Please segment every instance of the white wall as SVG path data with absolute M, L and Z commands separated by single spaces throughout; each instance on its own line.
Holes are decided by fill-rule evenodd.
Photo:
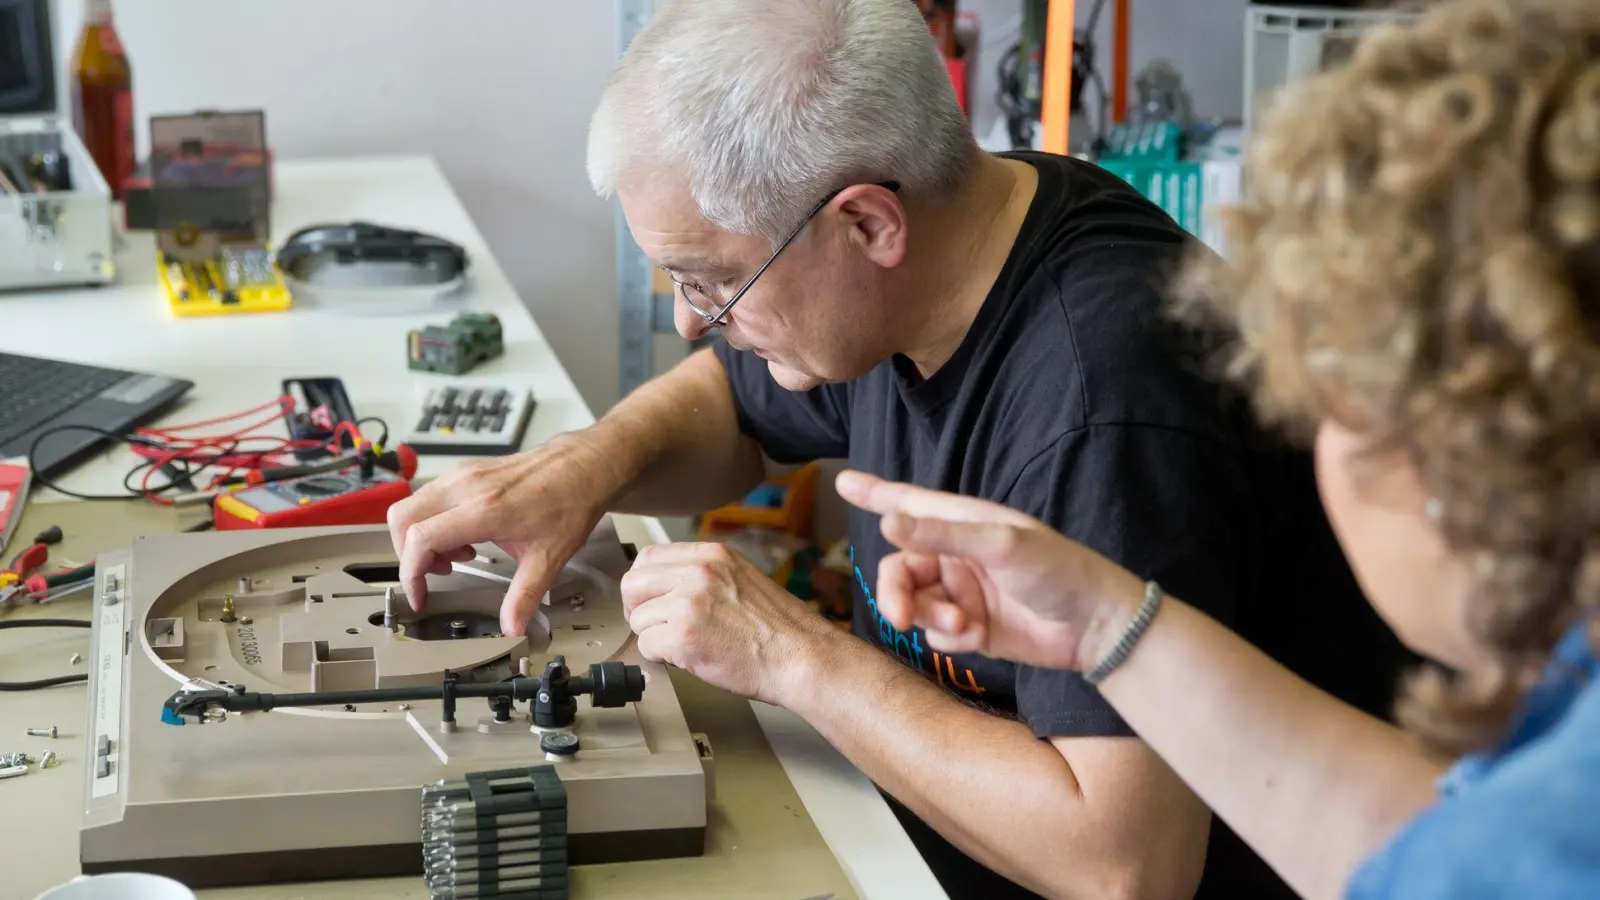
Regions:
M 213 0 L 116 0 L 117 23 L 134 68 L 137 116 L 202 108 L 265 108 L 270 143 L 281 158 L 423 151 L 435 156 L 589 404 L 598 413 L 615 401 L 618 378 L 617 292 L 615 287 L 613 208 L 592 195 L 582 166 L 589 113 L 615 57 L 615 11 L 610 0 L 272 0 L 248 4 Z M 81 0 L 57 0 L 58 67 L 64 72 L 82 19 Z

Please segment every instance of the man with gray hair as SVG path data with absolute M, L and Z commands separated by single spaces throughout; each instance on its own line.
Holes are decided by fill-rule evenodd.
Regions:
M 425 575 L 472 556 L 471 543 L 495 541 L 520 560 L 501 618 L 505 633 L 522 633 L 553 577 L 605 512 L 697 513 L 741 498 L 765 477 L 764 459 L 786 464 L 833 457 L 883 477 L 1000 501 L 1045 521 L 1251 635 L 1247 605 L 1291 610 L 1298 626 L 1350 655 L 1365 653 L 1362 628 L 1382 635 L 1335 548 L 1316 571 L 1308 547 L 1333 547 L 1304 456 L 1274 446 L 1190 364 L 1199 348 L 1161 316 L 1159 286 L 1187 240 L 1171 220 L 1117 179 L 1085 162 L 1037 153 L 989 155 L 977 149 L 923 21 L 909 0 L 685 0 L 665 4 L 627 50 L 593 115 L 588 170 L 599 194 L 618 197 L 636 242 L 677 283 L 677 328 L 691 340 L 718 328 L 725 339 L 628 396 L 593 426 L 517 455 L 460 466 L 394 508 L 389 519 L 410 602 L 425 604 Z M 929 648 L 919 628 L 902 634 L 875 613 L 876 563 L 891 551 L 873 519 L 856 510 L 849 525 L 856 590 L 852 635 L 837 630 L 723 543 L 645 547 L 622 587 L 640 651 L 725 689 L 797 711 L 878 784 L 952 897 L 1190 898 L 1203 876 L 1219 897 L 1263 897 L 1286 889 L 1236 845 L 1208 844 L 1209 812 L 1080 676 Z M 1340 666 L 1319 669 L 1319 684 L 1347 698 L 1378 706 L 1389 685 L 1339 683 Z M 1293 602 L 1265 602 L 1289 584 Z

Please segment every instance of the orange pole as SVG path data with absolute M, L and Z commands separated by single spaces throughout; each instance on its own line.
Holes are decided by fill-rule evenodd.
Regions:
M 1113 23 L 1113 121 L 1119 123 L 1125 122 L 1129 104 L 1130 68 L 1130 10 L 1131 0 L 1115 0 Z
M 1049 0 L 1045 47 L 1045 61 L 1041 118 L 1043 137 L 1042 148 L 1045 152 L 1064 155 L 1068 152 L 1071 111 L 1071 84 L 1075 27 L 1075 0 Z

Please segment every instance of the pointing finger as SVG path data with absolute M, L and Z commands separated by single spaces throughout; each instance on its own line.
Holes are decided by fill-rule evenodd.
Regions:
M 917 553 L 965 557 L 992 564 L 1004 562 L 1013 558 L 1026 539 L 1026 531 L 1011 524 L 965 522 L 934 518 L 915 517 L 897 512 L 885 516 L 881 522 L 880 529 L 887 540 L 905 550 Z
M 917 516 L 934 517 L 957 521 L 1026 521 L 1027 517 L 1002 505 L 979 499 L 885 480 L 858 471 L 846 471 L 839 474 L 836 484 L 839 495 L 854 505 L 867 511 L 885 515 L 897 512 Z

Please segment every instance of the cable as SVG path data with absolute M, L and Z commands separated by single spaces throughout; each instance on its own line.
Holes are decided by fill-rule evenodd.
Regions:
M 17 692 L 35 690 L 67 684 L 87 682 L 88 676 L 85 672 L 73 675 L 59 676 L 34 681 L 20 682 L 0 682 L 0 692 Z
M 50 428 L 37 435 L 27 451 L 27 458 L 34 482 L 71 498 L 83 500 L 120 500 L 137 499 L 140 495 L 132 493 L 121 495 L 100 495 L 84 494 L 65 489 L 42 475 L 36 461 L 37 451 L 44 438 L 54 434 L 69 431 L 88 431 L 110 440 L 124 439 L 122 435 L 109 430 L 87 425 L 63 425 Z
M 387 423 L 383 419 L 373 416 L 360 418 L 354 423 L 358 433 L 363 425 L 370 422 L 377 423 L 381 429 L 380 438 L 375 442 L 378 447 L 383 448 L 387 447 L 389 440 L 389 431 Z
M 0 692 L 15 692 L 35 690 L 50 687 L 87 681 L 88 675 L 84 673 L 74 674 L 24 682 L 0 682 Z M 87 620 L 59 619 L 20 619 L 18 620 L 0 620 L 0 629 L 39 627 L 88 628 L 92 627 L 92 623 Z
M 37 484 L 72 498 L 86 500 L 125 500 L 142 498 L 161 505 L 173 505 L 167 495 L 176 492 L 193 492 L 206 469 L 221 469 L 206 488 L 215 488 L 241 469 L 258 470 L 283 466 L 297 450 L 337 451 L 346 432 L 358 444 L 365 442 L 359 426 L 374 422 L 382 429 L 378 447 L 387 442 L 389 431 L 387 423 L 379 417 L 366 417 L 355 423 L 340 421 L 330 441 L 298 440 L 253 432 L 274 423 L 294 406 L 293 397 L 284 397 L 231 415 L 162 428 L 141 428 L 128 435 L 88 425 L 60 425 L 38 433 L 26 454 Z M 38 474 L 37 451 L 46 438 L 67 431 L 90 432 L 105 440 L 125 442 L 141 460 L 126 472 L 121 482 L 126 494 L 89 494 L 67 489 L 47 477 Z M 272 416 L 254 421 L 230 433 L 206 436 L 193 434 L 195 429 L 250 417 L 268 409 L 275 410 Z M 259 449 L 244 449 L 245 442 L 269 444 Z M 165 481 L 155 481 L 157 475 L 165 476 Z

